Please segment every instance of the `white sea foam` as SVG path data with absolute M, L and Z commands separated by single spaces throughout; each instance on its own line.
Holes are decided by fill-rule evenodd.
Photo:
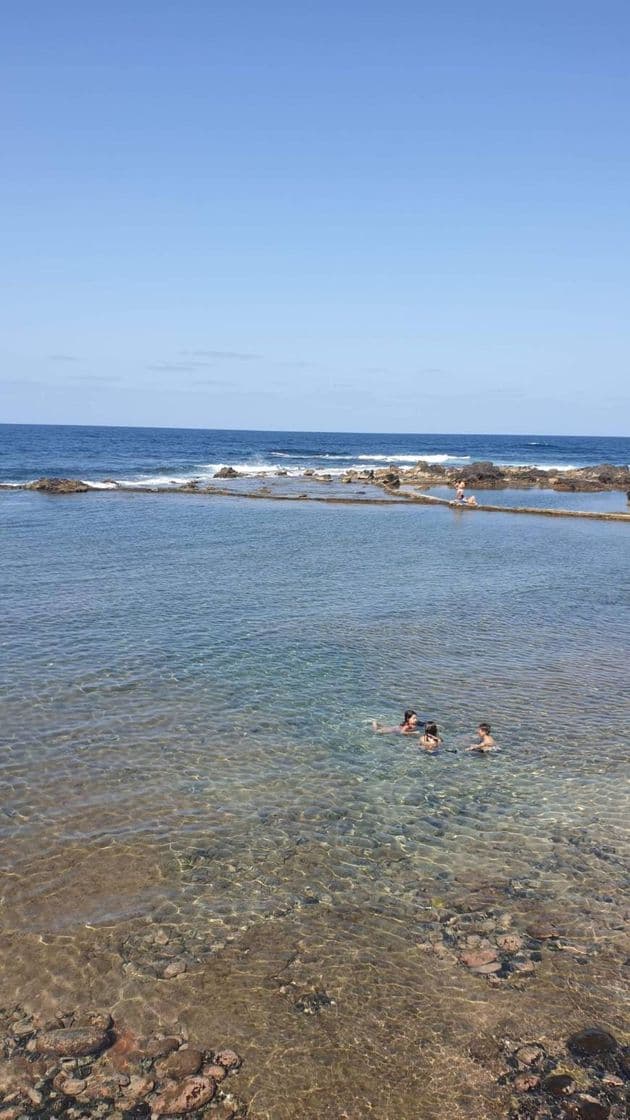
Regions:
M 352 458 L 350 454 L 336 453 L 320 453 L 314 452 L 306 454 L 300 453 L 273 451 L 269 453 L 271 457 L 277 458 L 304 459 L 310 461 L 318 459 L 334 459 L 347 460 Z
M 385 464 L 393 463 L 402 471 L 408 470 L 420 460 L 430 463 L 462 463 L 472 457 L 443 454 L 424 455 L 408 454 L 389 455 L 377 454 L 372 455 L 364 454 L 353 457 L 331 454 L 327 455 L 299 456 L 309 461 L 307 466 L 289 465 L 285 466 L 263 461 L 232 463 L 221 462 L 192 465 L 188 473 L 158 474 L 154 475 L 144 474 L 128 478 L 119 478 L 114 481 L 86 479 L 82 480 L 93 489 L 112 490 L 118 487 L 125 488 L 157 487 L 167 489 L 171 487 L 184 485 L 194 480 L 204 483 L 212 482 L 220 469 L 230 466 L 243 478 L 260 476 L 278 477 L 280 471 L 288 478 L 303 478 L 307 469 L 327 474 L 335 478 L 343 475 L 349 470 L 363 471 L 380 468 Z M 549 471 L 564 471 L 575 469 L 573 464 L 526 464 L 504 463 L 497 465 L 534 467 Z M 343 459 L 346 465 L 340 466 L 317 465 L 317 459 Z M 273 456 L 292 458 L 288 453 L 272 452 Z M 24 485 L 19 483 L 8 483 L 15 486 Z
M 543 463 L 531 464 L 510 464 L 513 465 L 520 465 L 526 467 L 533 467 L 537 469 L 548 471 L 566 471 L 578 469 L 575 464 L 557 464 Z
M 420 453 L 410 454 L 403 454 L 395 453 L 390 455 L 376 454 L 371 455 L 365 454 L 357 456 L 358 461 L 362 462 L 367 461 L 374 462 L 397 463 L 409 463 L 414 464 L 420 461 L 431 463 L 458 462 L 462 462 L 470 459 L 470 456 L 464 455 L 460 456 L 445 454 L 424 454 Z

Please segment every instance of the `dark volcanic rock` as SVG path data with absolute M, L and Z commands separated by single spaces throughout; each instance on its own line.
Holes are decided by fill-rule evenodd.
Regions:
M 49 478 L 45 477 L 28 484 L 26 488 L 31 490 L 42 491 L 47 493 L 60 494 L 80 493 L 87 492 L 90 488 L 85 482 L 76 479 L 58 478 Z
M 610 1108 L 608 1104 L 586 1096 L 569 1101 L 564 1107 L 564 1111 L 563 1115 L 566 1120 L 607 1120 L 610 1114 Z
M 461 479 L 468 484 L 473 484 L 477 482 L 483 482 L 487 484 L 495 481 L 499 482 L 503 480 L 503 471 L 497 466 L 489 461 L 481 461 L 472 463 L 461 470 Z
M 610 1053 L 618 1049 L 617 1040 L 603 1028 L 594 1026 L 575 1033 L 568 1038 L 567 1043 L 568 1049 L 575 1054 L 582 1056 L 597 1056 Z
M 552 1073 L 544 1079 L 542 1086 L 543 1090 L 555 1098 L 560 1099 L 569 1095 L 575 1087 L 575 1083 L 569 1074 L 562 1074 Z
M 214 474 L 213 478 L 223 479 L 227 479 L 236 478 L 240 477 L 239 473 L 232 467 L 227 466 L 221 468 Z

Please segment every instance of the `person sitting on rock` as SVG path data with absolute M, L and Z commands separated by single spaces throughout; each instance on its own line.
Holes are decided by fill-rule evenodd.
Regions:
M 491 728 L 488 722 L 483 722 L 478 725 L 477 734 L 479 738 L 479 742 L 470 746 L 465 750 L 483 753 L 499 749 L 494 739 L 491 734 Z
M 472 494 L 469 498 L 465 499 L 465 503 L 470 506 L 475 507 L 478 505 L 477 498 L 473 495 Z
M 443 741 L 439 734 L 437 724 L 434 722 L 430 721 L 425 723 L 424 730 L 419 739 L 420 744 L 425 750 L 429 751 L 436 750 Z
M 411 734 L 419 732 L 419 720 L 417 714 L 414 710 L 409 709 L 404 711 L 403 720 L 400 725 L 394 726 L 387 726 L 379 725 L 376 720 L 372 720 L 372 727 L 373 731 L 379 734 L 390 734 L 394 733 L 403 734 Z

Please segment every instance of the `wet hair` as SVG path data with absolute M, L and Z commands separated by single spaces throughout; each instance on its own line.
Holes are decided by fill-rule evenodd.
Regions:
M 486 722 L 479 723 L 479 730 L 485 734 L 489 734 L 491 730 L 490 724 Z
M 426 722 L 424 730 L 425 735 L 430 736 L 436 738 L 438 737 L 438 728 L 436 722 Z
M 416 711 L 407 708 L 404 712 L 403 720 L 400 726 L 403 726 L 408 723 L 412 717 L 417 715 Z

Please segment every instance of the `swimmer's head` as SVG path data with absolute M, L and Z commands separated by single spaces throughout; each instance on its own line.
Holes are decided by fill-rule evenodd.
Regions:
M 436 722 L 427 722 L 425 725 L 425 734 L 434 737 L 438 737 L 438 728 Z
M 484 734 L 490 734 L 491 729 L 490 724 L 486 722 L 483 722 L 478 725 L 478 730 Z
M 403 720 L 401 726 L 411 726 L 416 727 L 418 724 L 418 718 L 417 713 L 413 710 L 409 709 L 405 710 Z

